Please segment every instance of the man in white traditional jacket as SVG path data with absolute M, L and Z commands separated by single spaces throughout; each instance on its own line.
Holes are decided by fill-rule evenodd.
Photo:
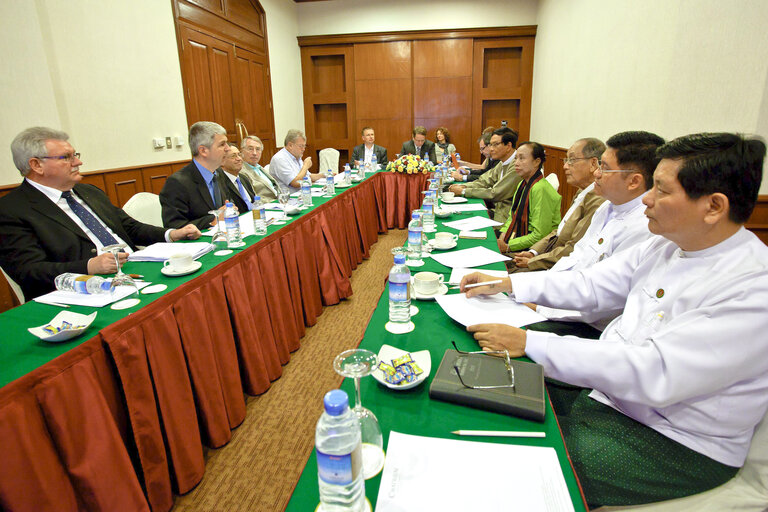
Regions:
M 604 259 L 642 242 L 651 237 L 644 211 L 643 198 L 653 183 L 653 174 L 659 161 L 655 151 L 664 143 L 664 139 L 655 134 L 643 131 L 629 131 L 615 134 L 606 141 L 606 148 L 594 173 L 596 194 L 607 199 L 595 212 L 586 233 L 575 245 L 571 254 L 559 260 L 550 270 L 554 272 L 585 269 Z M 594 336 L 598 336 L 610 321 L 621 313 L 621 309 L 594 311 L 585 310 L 576 311 L 540 306 L 535 309 L 547 319 L 589 323 L 595 329 Z
M 542 365 L 547 376 L 585 389 L 563 394 L 558 386 L 548 386 L 571 458 L 590 505 L 631 505 L 700 493 L 728 481 L 744 463 L 754 430 L 768 408 L 768 324 L 768 247 L 743 227 L 755 205 L 761 181 L 765 147 L 764 141 L 724 133 L 690 135 L 673 140 L 659 149 L 660 162 L 654 174 L 654 186 L 644 199 L 650 232 L 659 235 L 582 271 L 512 275 L 504 283 L 465 289 L 468 284 L 497 279 L 476 272 L 464 278 L 461 285 L 467 296 L 506 292 L 519 302 L 534 302 L 560 308 L 610 309 L 623 307 L 625 311 L 608 326 L 597 341 L 518 329 L 498 324 L 473 325 L 468 328 L 484 350 L 508 350 L 514 357 L 525 355 Z

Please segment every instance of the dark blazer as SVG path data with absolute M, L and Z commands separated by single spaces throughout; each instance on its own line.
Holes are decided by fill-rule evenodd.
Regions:
M 423 159 L 427 154 L 430 161 L 434 164 L 436 164 L 435 145 L 433 141 L 426 140 L 422 146 L 421 145 L 419 156 Z M 412 154 L 417 154 L 415 145 L 412 139 L 403 143 L 401 151 L 401 155 Z
M 387 149 L 381 146 L 374 144 L 373 151 L 376 156 L 378 163 L 385 165 L 388 161 L 387 153 Z M 352 164 L 355 161 L 363 161 L 365 157 L 365 148 L 363 143 L 359 145 L 354 147 L 352 154 Z
M 193 161 L 168 177 L 159 195 L 162 208 L 162 219 L 164 227 L 179 228 L 191 223 L 198 227 L 202 231 L 209 228 L 214 218 L 208 211 L 214 210 L 214 204 L 205 181 Z
M 220 190 L 222 195 L 222 200 L 230 199 L 238 209 L 241 214 L 249 211 L 249 207 L 241 197 L 239 191 L 234 183 L 226 176 L 226 172 L 221 168 L 217 170 L 217 178 L 219 181 Z M 240 172 L 239 177 L 241 182 L 252 203 L 254 192 L 249 178 Z
M 471 182 L 476 180 L 481 177 L 484 173 L 493 168 L 500 161 L 491 159 L 492 158 L 487 158 L 485 167 L 481 169 L 475 170 L 471 170 L 466 181 Z
M 54 277 L 65 272 L 87 274 L 87 261 L 97 255 L 96 247 L 87 236 L 63 210 L 25 180 L 21 185 L 0 199 L 0 265 L 21 287 L 27 300 L 54 290 Z M 76 184 L 73 190 L 109 228 L 134 249 L 138 246 L 164 241 L 165 229 L 141 223 L 110 203 L 108 197 L 100 190 L 92 185 Z

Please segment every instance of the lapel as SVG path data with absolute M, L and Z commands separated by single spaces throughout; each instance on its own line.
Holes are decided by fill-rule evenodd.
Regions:
M 38 190 L 24 180 L 21 185 L 21 188 L 27 198 L 29 206 L 39 213 L 50 219 L 89 242 L 91 241 L 87 236 L 67 214 L 47 197 Z
M 255 194 L 249 177 L 244 174 L 241 173 L 239 176 L 241 182 L 244 188 L 249 195 L 252 200 Z

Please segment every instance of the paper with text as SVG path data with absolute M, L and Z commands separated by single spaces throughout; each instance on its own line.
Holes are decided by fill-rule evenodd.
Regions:
M 501 293 L 487 296 L 467 298 L 464 293 L 438 296 L 434 298 L 448 316 L 464 326 L 468 326 L 477 324 L 496 323 L 519 327 L 547 320 L 545 317 L 522 304 L 518 303 Z
M 448 267 L 473 267 L 510 260 L 510 258 L 492 250 L 482 247 L 474 247 L 472 248 L 449 252 L 437 253 L 432 253 L 431 256 L 434 260 Z
M 469 231 L 481 229 L 489 227 L 499 226 L 503 225 L 501 223 L 482 216 L 474 216 L 468 218 L 444 223 L 443 225 L 460 231 Z

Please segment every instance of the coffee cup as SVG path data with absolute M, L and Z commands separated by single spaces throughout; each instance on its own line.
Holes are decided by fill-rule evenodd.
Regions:
M 446 232 L 439 232 L 436 233 L 432 244 L 439 248 L 444 247 L 449 247 L 455 244 L 459 237 L 455 234 Z
M 184 271 L 190 268 L 193 264 L 193 259 L 191 255 L 187 253 L 180 253 L 172 255 L 168 259 L 163 262 L 163 267 L 168 267 L 172 271 L 177 272 Z
M 413 285 L 416 292 L 421 295 L 434 295 L 439 291 L 440 286 L 443 282 L 444 276 L 433 272 L 425 272 L 427 271 L 415 274 L 414 279 L 414 283 Z
M 452 201 L 455 197 L 455 193 L 453 192 L 443 192 L 442 195 L 442 199 L 445 201 Z

